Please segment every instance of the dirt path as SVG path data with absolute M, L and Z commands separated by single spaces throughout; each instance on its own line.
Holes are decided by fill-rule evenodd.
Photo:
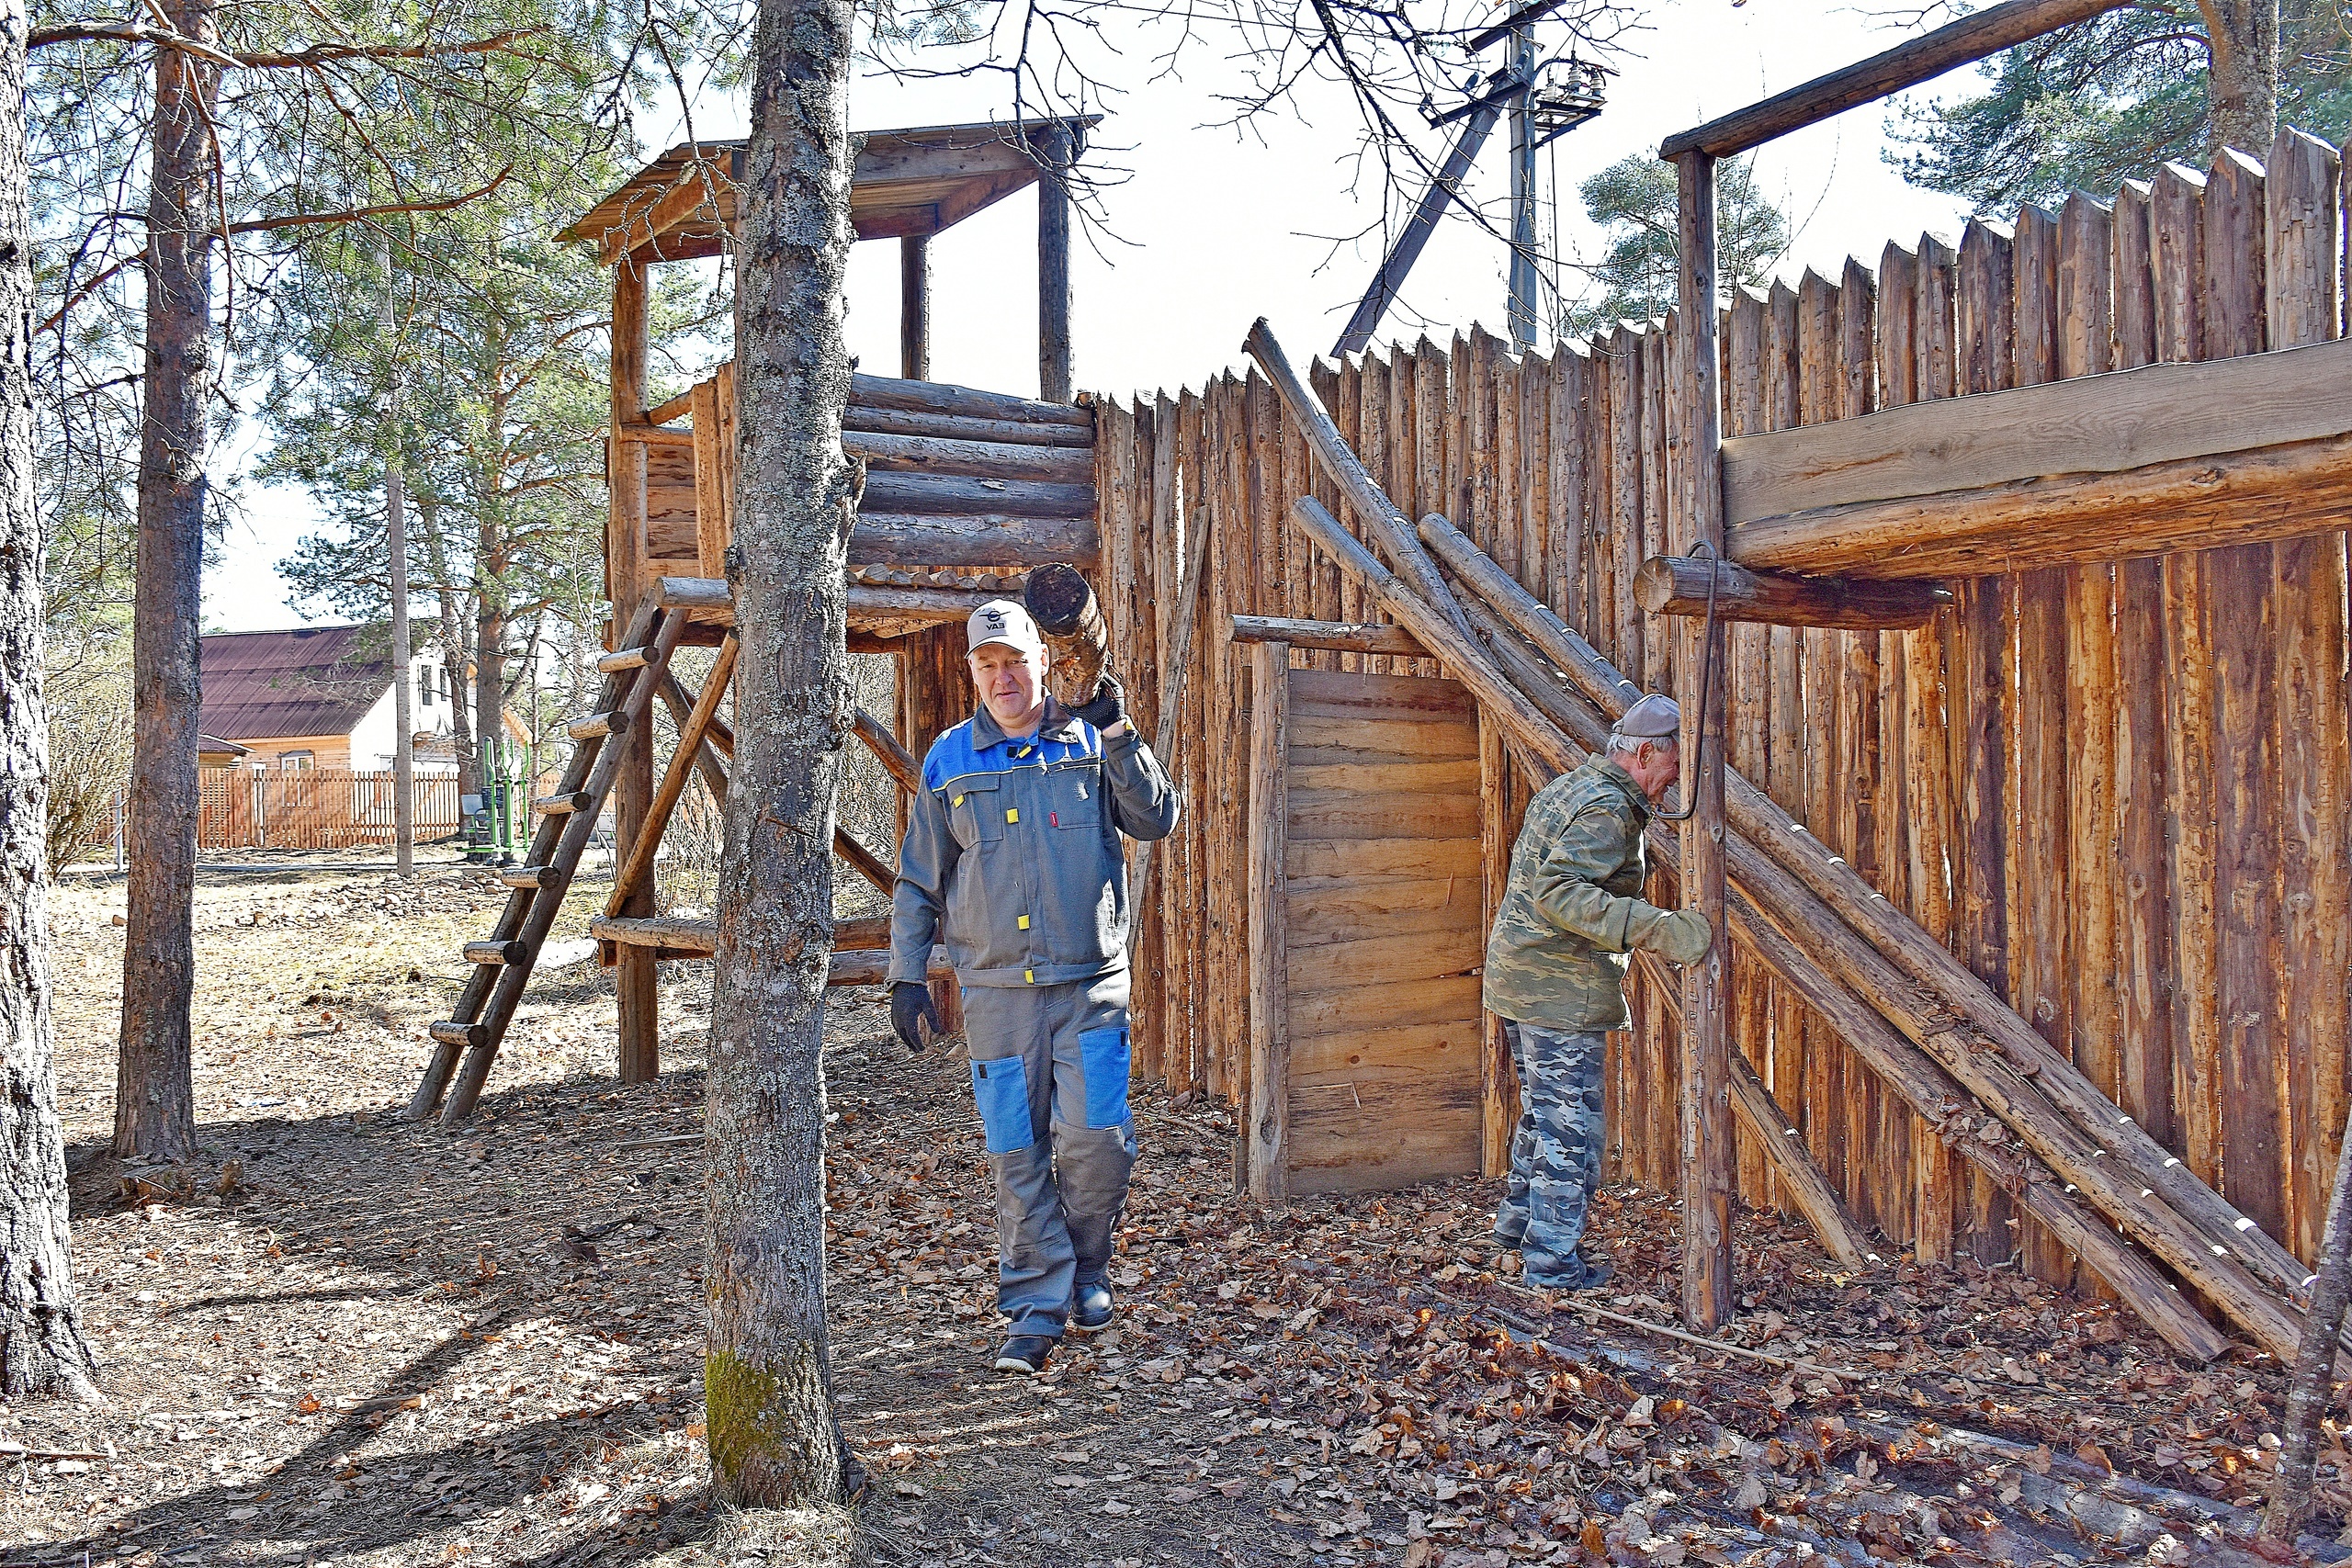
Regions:
M 1139 1093 L 1140 1164 L 1119 1269 L 1124 1324 L 1028 1382 L 991 1375 L 994 1218 L 961 1057 L 905 1058 L 874 998 L 836 994 L 831 1029 L 833 1353 L 844 1426 L 872 1475 L 852 1552 L 879 1564 L 1720 1562 L 2232 1560 L 2217 1526 L 2182 1502 L 2084 1487 L 2112 1466 L 2198 1498 L 2244 1498 L 2266 1472 L 2280 1374 L 2248 1350 L 2207 1370 L 2177 1368 L 2131 1319 L 1995 1270 L 1836 1274 L 1801 1235 L 1752 1216 L 1740 1228 L 1741 1342 L 1849 1373 L 1825 1379 L 1550 1312 L 1477 1252 L 1495 1190 L 1469 1181 L 1385 1197 L 1307 1201 L 1272 1219 L 1230 1200 L 1228 1118 Z M 671 966 L 662 1080 L 624 1092 L 610 1078 L 610 987 L 588 957 L 541 975 L 472 1125 L 456 1136 L 394 1120 L 423 1063 L 422 1032 L 463 979 L 457 944 L 487 930 L 502 891 L 479 874 L 441 866 L 407 889 L 374 872 L 209 874 L 199 892 L 198 1101 L 207 1155 L 187 1174 L 125 1168 L 106 1156 L 121 936 L 118 885 L 76 881 L 57 897 L 61 1098 L 74 1149 L 77 1268 L 111 1403 L 1 1411 L 0 1515 L 6 1563 L 742 1563 L 831 1560 L 840 1550 L 708 1506 L 699 1416 L 699 1157 L 698 1133 L 707 965 Z M 1611 1310 L 1670 1323 L 1671 1205 L 1622 1191 L 1597 1205 L 1623 1289 Z M 1952 1451 L 1962 1427 L 2024 1445 Z M 2330 1529 L 2350 1499 L 2329 1485 Z

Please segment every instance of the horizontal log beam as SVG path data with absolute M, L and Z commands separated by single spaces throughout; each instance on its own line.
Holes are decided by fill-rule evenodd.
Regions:
M 1083 407 L 1041 402 L 1004 394 L 954 385 L 856 374 L 854 378 L 849 403 L 855 408 L 905 411 L 1039 425 L 1081 428 L 1091 433 L 1095 425 L 1091 410 Z
M 1691 151 L 1720 158 L 1731 156 L 1832 116 L 1915 86 L 2058 28 L 2122 7 L 2133 0 L 2007 0 L 1872 57 L 1801 85 L 1746 108 L 1665 139 L 1658 156 L 1668 163 Z
M 1303 649 L 1420 658 L 1429 656 L 1427 649 L 1402 627 L 1378 623 L 1342 623 L 1267 616 L 1237 615 L 1232 617 L 1232 641 L 1247 643 L 1283 642 Z
M 598 917 L 590 920 L 590 933 L 595 940 L 629 946 L 662 947 L 707 955 L 715 951 L 717 926 L 716 919 L 662 916 L 659 917 Z
M 831 956 L 827 984 L 831 987 L 847 986 L 881 986 L 888 976 L 891 955 L 886 951 L 870 952 L 836 952 Z M 955 971 L 944 946 L 933 948 L 926 971 L 926 978 L 934 981 L 954 978 Z
M 1734 525 L 1854 503 L 1962 491 L 2054 475 L 2118 474 L 2187 458 L 2224 458 L 2257 449 L 2352 434 L 2352 339 L 2201 362 L 2155 364 L 2098 375 L 1894 407 L 1870 414 L 1726 440 L 1723 450 L 1726 518 Z
M 926 515 L 861 511 L 855 521 L 849 547 L 850 565 L 920 565 L 933 567 L 1031 567 L 1058 562 L 1087 568 L 1098 567 L 1101 558 L 1100 531 L 1092 516 L 1039 518 L 995 513 Z
M 1023 443 L 944 439 L 924 435 L 844 431 L 842 440 L 844 453 L 866 461 L 869 476 L 884 473 L 926 474 L 1091 486 L 1093 457 L 1091 447 L 1068 447 Z
M 1091 518 L 1097 502 L 1092 483 L 1055 483 L 901 472 L 869 472 L 860 510 L 877 513 L 965 514 L 998 513 L 1026 518 Z
M 1736 524 L 1727 532 L 1727 554 L 1752 569 L 1880 579 L 1969 577 L 2284 539 L 2340 530 L 2352 505 L 2352 435 L 2245 452 L 2222 458 L 2191 457 L 2119 474 L 2087 473 L 2018 479 L 1988 488 L 1856 503 Z
M 1091 448 L 1095 434 L 1090 423 L 1046 423 L 933 412 L 927 411 L 867 407 L 853 403 L 844 411 L 843 423 L 845 431 L 961 440 L 1018 444 L 1065 448 Z
M 848 610 L 853 626 L 863 620 L 945 622 L 965 621 L 984 604 L 1004 595 L 982 592 L 950 589 L 873 586 L 853 583 L 848 590 Z
M 854 628 L 861 619 L 940 622 L 967 618 L 980 605 L 1000 595 L 970 590 L 874 586 L 852 582 L 846 589 L 847 610 Z M 721 579 L 663 576 L 658 580 L 657 593 L 664 609 L 684 609 L 722 617 L 730 625 L 734 604 L 727 582 Z M 731 755 L 731 741 L 723 749 Z
M 2352 483 L 2352 339 L 2221 360 L 2169 364 L 1889 409 L 1871 415 L 1725 441 L 1724 468 L 1730 557 L 1752 568 L 1882 578 L 1969 575 L 2285 537 L 2336 526 Z
M 1713 612 L 1719 621 L 1858 629 L 1914 628 L 1927 625 L 1952 595 L 1939 584 L 1926 582 L 1873 582 L 1754 572 L 1714 557 L 1657 557 L 1645 560 L 1634 577 L 1634 598 L 1649 613 L 1704 617 L 1710 611 L 1711 590 Z

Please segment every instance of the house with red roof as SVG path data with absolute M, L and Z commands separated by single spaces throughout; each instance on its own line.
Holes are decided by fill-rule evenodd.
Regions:
M 381 625 L 309 626 L 289 630 L 213 634 L 200 637 L 202 705 L 199 720 L 207 761 L 256 768 L 381 770 L 392 767 L 396 735 L 389 637 Z M 453 736 L 455 704 L 465 674 L 429 642 L 412 659 L 413 734 L 417 769 L 426 773 L 457 772 Z M 523 728 L 511 713 L 505 716 L 509 732 L 521 740 Z

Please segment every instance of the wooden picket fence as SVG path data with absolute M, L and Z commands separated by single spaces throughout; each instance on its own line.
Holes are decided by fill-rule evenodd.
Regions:
M 1928 629 L 1894 634 L 1738 626 L 1729 640 L 1732 761 L 1987 981 L 2203 1179 L 2306 1259 L 2314 1254 L 2346 1106 L 2352 933 L 2344 535 L 1967 580 Z M 1934 237 L 1734 301 L 1723 327 L 1730 436 L 1855 417 L 1881 408 L 2174 361 L 2233 357 L 2339 337 L 2346 323 L 2342 160 L 2325 142 L 2289 130 L 2263 158 L 2228 151 L 2205 173 L 2173 164 L 2114 196 L 1969 223 L 1957 244 Z M 1231 615 L 1377 620 L 1334 567 L 1283 521 L 1293 498 L 1313 493 L 1358 529 L 1256 372 L 1098 407 L 1097 476 L 1106 594 L 1128 694 L 1192 803 L 1140 905 L 1135 1018 L 1138 1071 L 1238 1100 L 1248 1070 L 1244 800 L 1250 696 Z M 1482 330 L 1313 369 L 1314 387 L 1374 476 L 1408 515 L 1441 512 L 1644 686 L 1673 690 L 1679 624 L 1636 606 L 1634 569 L 1690 540 L 1686 449 L 1666 391 L 1676 373 L 1671 326 L 1651 322 L 1524 358 Z M 2063 1278 L 2070 1258 L 1879 1088 L 1827 1028 L 1741 959 L 1733 1032 L 1859 1217 L 1932 1259 L 1961 1251 Z M 1658 1000 L 1634 987 L 1635 1025 L 1616 1041 L 1608 1086 L 1613 1175 L 1645 1186 L 1675 1183 L 1675 1053 Z M 1176 715 L 1154 713 L 1189 537 L 1212 530 L 1193 649 L 1201 662 Z M 1389 657 L 1298 651 L 1294 667 L 1435 671 Z M 1504 763 L 1495 739 L 1511 832 L 1538 781 Z M 1772 1181 L 1758 1151 L 1742 1149 L 1742 1196 L 1769 1202 Z M 936 634 L 941 691 L 956 692 L 950 634 Z
M 232 767 L 199 769 L 199 849 L 331 850 L 393 842 L 393 773 L 328 768 L 268 770 Z M 413 833 L 418 841 L 455 833 L 460 825 L 458 778 L 449 774 L 420 774 L 414 779 Z

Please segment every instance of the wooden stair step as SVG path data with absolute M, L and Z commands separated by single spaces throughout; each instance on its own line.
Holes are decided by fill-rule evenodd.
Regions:
M 564 868 L 551 865 L 524 865 L 502 870 L 496 873 L 496 880 L 506 886 L 546 891 L 561 886 L 568 877 Z
M 466 961 L 479 964 L 503 965 L 520 962 L 526 951 L 526 944 L 519 941 L 496 941 L 468 942 L 462 949 Z
M 628 716 L 626 709 L 615 709 L 606 712 L 591 715 L 571 722 L 567 727 L 567 734 L 574 740 L 583 740 L 624 734 L 628 728 Z
M 574 790 L 537 798 L 533 803 L 535 809 L 544 814 L 552 815 L 575 813 L 590 809 L 594 800 L 589 791 L 583 790 Z
M 470 1048 L 480 1045 L 487 1040 L 488 1032 L 486 1024 L 476 1022 L 462 1022 L 452 1021 L 441 1021 L 429 1023 L 427 1032 L 430 1038 L 440 1044 Z
M 650 661 L 653 650 L 649 647 L 634 647 L 621 649 L 603 655 L 597 660 L 596 668 L 600 672 L 607 674 L 619 673 L 641 668 Z

